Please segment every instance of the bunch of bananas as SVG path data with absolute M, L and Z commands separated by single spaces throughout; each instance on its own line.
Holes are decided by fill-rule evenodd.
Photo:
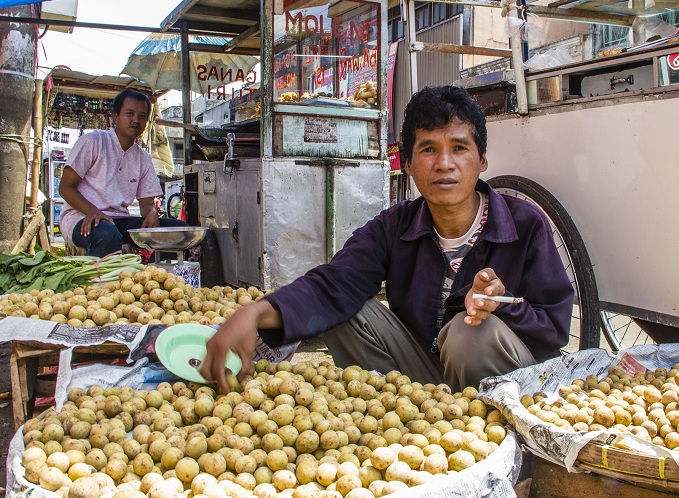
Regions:
M 262 103 L 258 102 L 256 104 L 256 109 L 252 116 L 251 115 L 250 119 L 257 118 L 261 117 L 261 104 Z

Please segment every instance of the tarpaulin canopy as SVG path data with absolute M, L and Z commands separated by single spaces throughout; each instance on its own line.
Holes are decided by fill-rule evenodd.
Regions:
M 181 40 L 178 34 L 154 33 L 141 42 L 129 57 L 127 64 L 121 73 L 147 83 L 155 90 L 182 90 L 183 72 L 181 64 Z M 246 75 L 259 61 L 259 57 L 221 53 L 218 48 L 228 43 L 228 38 L 205 36 L 189 36 L 189 42 L 195 44 L 215 46 L 214 52 L 190 52 L 190 66 L 191 90 L 203 94 L 208 92 L 208 85 L 214 87 L 220 84 L 227 84 L 238 80 L 242 82 Z

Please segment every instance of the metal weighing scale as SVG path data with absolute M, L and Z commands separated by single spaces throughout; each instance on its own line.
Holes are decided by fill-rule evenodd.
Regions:
M 188 227 L 165 227 L 133 229 L 127 230 L 131 238 L 135 244 L 141 247 L 155 252 L 155 258 L 156 262 L 161 262 L 160 256 L 159 252 L 175 252 L 177 255 L 177 263 L 180 265 L 184 263 L 183 255 L 184 251 L 193 247 L 201 243 L 208 229 L 207 227 Z

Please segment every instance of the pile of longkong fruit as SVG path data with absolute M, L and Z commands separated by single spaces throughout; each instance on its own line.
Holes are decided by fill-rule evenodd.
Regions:
M 163 268 L 148 265 L 146 270 L 134 272 L 126 270 L 120 272 L 118 281 L 77 288 L 58 293 L 50 289 L 36 290 L 21 294 L 13 293 L 0 298 L 0 313 L 13 316 L 53 321 L 75 327 L 93 327 L 114 324 L 160 324 L 171 325 L 182 323 L 196 322 L 206 325 L 218 325 L 223 323 L 239 308 L 261 298 L 266 294 L 254 287 L 238 288 L 215 286 L 211 288 L 195 288 L 185 282 L 182 277 L 170 274 Z
M 669 369 L 661 368 L 643 373 L 637 373 L 632 376 L 624 373 L 620 366 L 613 366 L 608 371 L 608 375 L 600 379 L 593 375 L 573 381 L 572 385 L 560 387 L 556 400 L 551 400 L 543 393 L 536 393 L 532 396 L 524 395 L 520 400 L 528 411 L 547 423 L 551 423 L 568 431 L 583 432 L 605 430 L 609 432 L 629 432 L 642 439 L 670 449 L 679 448 L 679 384 L 679 363 Z
M 448 386 L 416 383 L 395 370 L 382 377 L 356 367 L 341 369 L 325 361 L 316 366 L 310 362 L 269 364 L 263 359 L 255 365 L 255 374 L 239 383 L 231 378 L 232 392 L 219 396 L 211 387 L 184 383 L 161 383 L 152 391 L 135 391 L 129 387 L 104 389 L 100 386 L 72 390 L 60 413 L 50 411 L 25 423 L 23 464 L 27 480 L 67 498 L 140 498 L 145 495 L 151 498 L 227 498 L 289 496 L 296 498 L 380 497 L 461 471 L 490 455 L 505 438 L 505 421 L 499 412 L 476 399 L 477 391 L 473 386 L 453 394 Z

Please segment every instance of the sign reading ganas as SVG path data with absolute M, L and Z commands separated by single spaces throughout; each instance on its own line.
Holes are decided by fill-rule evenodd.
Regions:
M 255 70 L 250 70 L 246 72 L 241 69 L 236 69 L 225 66 L 220 60 L 214 60 L 207 64 L 197 66 L 197 77 L 200 81 L 204 81 L 208 82 L 207 89 L 207 99 L 227 100 L 227 98 L 238 99 L 242 99 L 246 94 L 251 100 L 256 88 L 236 89 L 232 88 L 230 94 L 227 94 L 227 86 L 239 82 L 243 85 L 247 83 L 255 83 L 257 79 L 257 74 Z

